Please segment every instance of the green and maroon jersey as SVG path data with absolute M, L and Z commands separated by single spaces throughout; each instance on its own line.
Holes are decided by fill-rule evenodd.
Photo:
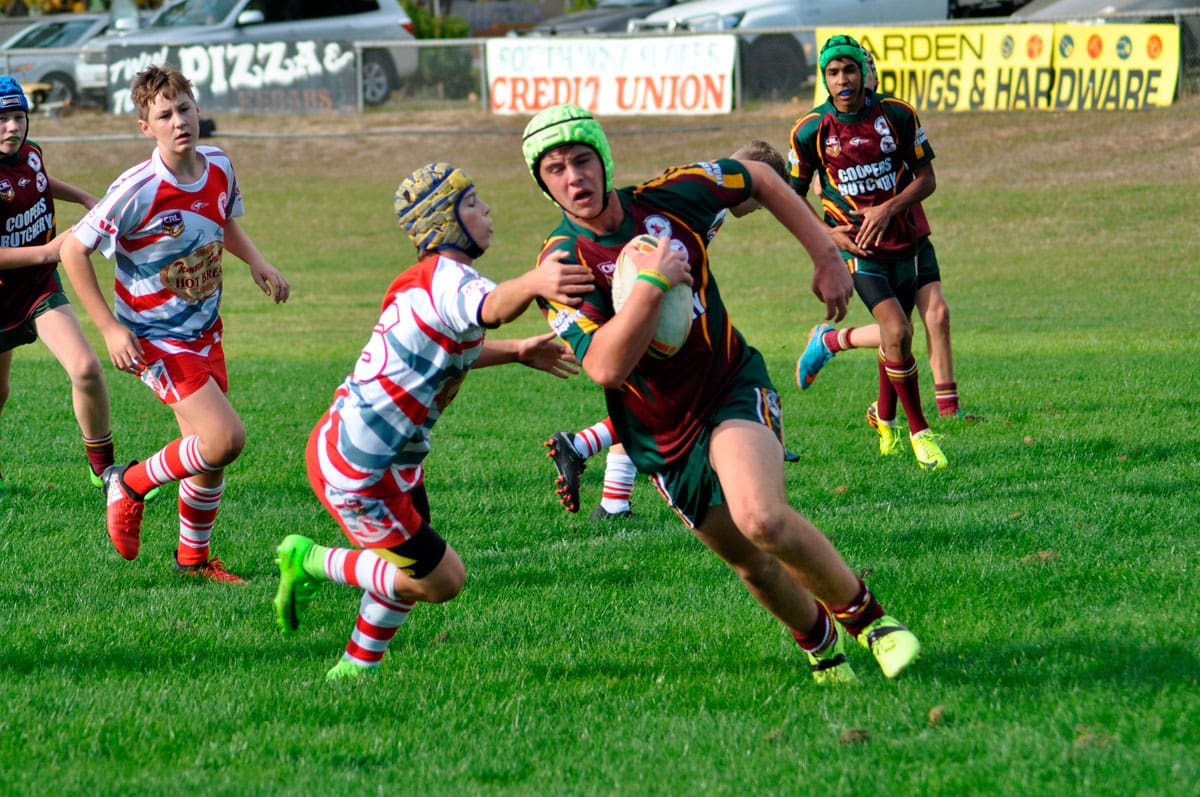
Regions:
M 0 218 L 3 222 L 0 232 L 0 247 L 22 247 L 46 244 L 55 237 L 55 207 L 40 147 L 27 140 L 13 156 L 0 159 Z M 8 330 L 23 324 L 40 302 L 61 289 L 56 273 L 56 263 L 0 271 L 0 330 Z
M 789 168 L 791 185 L 799 194 L 806 195 L 813 179 L 819 179 L 825 222 L 831 227 L 850 224 L 857 230 L 860 221 L 853 213 L 860 208 L 877 205 L 897 195 L 912 179 L 912 172 L 932 161 L 934 154 L 913 107 L 892 95 L 867 93 L 867 104 L 860 111 L 850 114 L 839 113 L 829 99 L 801 117 L 792 129 Z M 918 228 L 924 214 L 911 208 L 895 217 L 872 257 L 881 260 L 897 260 L 913 257 L 917 238 L 928 233 L 927 221 L 923 230 Z
M 599 236 L 565 218 L 544 243 L 539 262 L 555 249 L 570 253 L 570 261 L 590 267 L 596 287 L 578 308 L 540 300 L 539 304 L 552 329 L 569 345 L 582 362 L 596 330 L 614 315 L 611 291 L 614 264 L 624 244 L 641 233 L 670 238 L 672 247 L 687 254 L 693 279 L 694 316 L 691 331 L 681 350 L 667 360 L 644 355 L 619 390 L 605 389 L 607 406 L 620 440 L 640 471 L 653 473 L 669 468 L 689 452 L 710 415 L 723 403 L 730 383 L 751 352 L 729 319 L 710 265 L 707 248 L 713 231 L 725 211 L 751 197 L 750 176 L 738 161 L 725 159 L 673 168 L 640 185 L 619 189 L 616 197 L 626 212 L 619 231 Z

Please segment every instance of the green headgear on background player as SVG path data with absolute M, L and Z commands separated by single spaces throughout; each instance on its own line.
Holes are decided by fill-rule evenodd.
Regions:
M 822 47 L 819 54 L 819 69 L 822 79 L 827 91 L 829 90 L 825 75 L 825 69 L 830 61 L 841 58 L 847 58 L 854 61 L 858 66 L 861 74 L 866 78 L 866 62 L 863 49 L 856 39 L 847 35 L 836 35 L 829 38 Z
M 464 171 L 444 162 L 426 164 L 403 180 L 395 192 L 394 209 L 402 228 L 419 252 L 438 251 L 449 248 L 458 249 L 474 259 L 481 256 L 484 251 L 469 234 L 459 215 L 459 206 L 463 198 L 475 184 Z
M 28 138 L 28 119 L 30 106 L 27 98 L 18 82 L 10 76 L 4 75 L 0 77 L 0 112 L 10 112 L 18 109 L 25 113 L 27 122 L 25 136 L 21 142 L 22 146 Z M 18 151 L 14 155 L 19 154 L 20 146 L 18 146 Z
M 522 150 L 528 167 L 534 179 L 547 197 L 554 201 L 539 175 L 539 162 L 548 151 L 566 144 L 583 144 L 589 146 L 597 152 L 604 170 L 605 186 L 604 208 L 608 204 L 608 194 L 612 191 L 614 166 L 610 148 L 603 129 L 590 112 L 580 106 L 571 104 L 560 104 L 545 109 L 534 116 L 527 125 L 523 133 Z

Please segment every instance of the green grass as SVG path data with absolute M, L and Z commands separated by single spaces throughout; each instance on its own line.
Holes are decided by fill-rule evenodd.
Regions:
M 938 115 L 924 120 L 938 154 L 939 190 L 927 204 L 953 313 L 959 392 L 982 424 L 937 424 L 952 468 L 928 475 L 905 456 L 880 461 L 863 415 L 876 381 L 870 353 L 839 355 L 803 395 L 792 384 L 793 361 L 820 309 L 808 290 L 808 262 L 763 213 L 728 223 L 712 250 L 732 317 L 765 355 L 783 395 L 787 442 L 803 459 L 787 469 L 789 494 L 926 644 L 922 662 L 897 682 L 886 682 L 861 648 L 849 651 L 863 683 L 852 690 L 817 689 L 791 639 L 640 482 L 634 493 L 635 520 L 596 526 L 585 517 L 600 495 L 600 461 L 584 475 L 584 510 L 576 517 L 559 509 L 540 442 L 553 431 L 591 424 L 603 411 L 599 391 L 583 377 L 564 383 L 516 366 L 475 372 L 437 428 L 427 474 L 435 524 L 467 562 L 468 584 L 454 602 L 415 609 L 373 682 L 325 684 L 353 623 L 357 592 L 326 587 L 294 637 L 281 637 L 272 624 L 275 542 L 296 530 L 333 544 L 343 538 L 306 486 L 304 439 L 368 335 L 385 284 L 412 259 L 390 216 L 390 191 L 408 169 L 435 157 L 456 159 L 474 173 L 497 218 L 497 244 L 479 266 L 500 279 L 527 267 L 556 214 L 522 170 L 514 133 L 270 144 L 233 138 L 219 141 L 234 157 L 247 199 L 246 228 L 297 288 L 286 307 L 269 306 L 233 259 L 227 261 L 225 314 L 233 401 L 248 426 L 250 445 L 230 470 L 214 550 L 250 584 L 234 587 L 182 582 L 169 568 L 176 530 L 173 487 L 147 509 L 141 556 L 123 562 L 104 535 L 101 497 L 87 486 L 64 375 L 40 344 L 18 351 L 0 451 L 11 492 L 0 508 L 0 793 L 9 794 L 550 794 L 1127 795 L 1196 794 L 1200 768 L 1200 637 L 1194 583 L 1200 558 L 1195 411 L 1198 277 L 1194 254 L 1198 106 L 1135 114 Z M 754 135 L 785 144 L 789 109 L 766 109 L 662 134 L 631 134 L 669 121 L 614 120 L 610 126 L 621 180 L 633 180 L 691 156 L 723 154 Z M 170 415 L 135 379 L 109 371 L 119 456 L 144 458 L 176 434 Z M 52 173 L 98 191 L 147 144 L 47 144 Z M 219 129 L 279 126 L 280 120 L 232 119 Z M 509 331 L 529 335 L 544 327 L 531 313 Z M 520 124 L 481 117 L 463 122 L 473 129 Z

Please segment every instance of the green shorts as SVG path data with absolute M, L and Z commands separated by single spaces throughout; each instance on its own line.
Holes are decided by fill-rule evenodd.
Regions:
M 749 420 L 768 426 L 782 445 L 782 415 L 779 395 L 770 380 L 762 355 L 755 350 L 732 384 L 725 401 L 709 419 L 685 460 L 672 469 L 653 474 L 650 478 L 671 507 L 690 528 L 696 528 L 702 523 L 709 508 L 725 502 L 719 479 L 708 460 L 712 431 L 723 422 L 735 419 Z
M 67 296 L 61 290 L 49 295 L 35 306 L 25 321 L 8 330 L 0 330 L 0 353 L 12 350 L 20 346 L 30 344 L 37 340 L 37 335 L 35 322 L 36 318 L 54 308 L 69 304 Z
M 941 281 L 939 265 L 934 248 L 929 236 L 924 236 L 917 243 L 916 284 L 917 289 L 931 283 Z

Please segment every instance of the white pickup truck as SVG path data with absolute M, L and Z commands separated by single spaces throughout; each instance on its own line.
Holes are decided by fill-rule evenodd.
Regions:
M 1008 15 L 1029 0 L 692 0 L 665 8 L 629 23 L 627 32 L 636 33 L 728 30 L 738 34 L 742 74 L 742 91 L 745 98 L 785 98 L 798 95 L 815 73 L 816 44 L 812 28 L 820 26 L 854 26 L 942 21 L 959 17 Z

